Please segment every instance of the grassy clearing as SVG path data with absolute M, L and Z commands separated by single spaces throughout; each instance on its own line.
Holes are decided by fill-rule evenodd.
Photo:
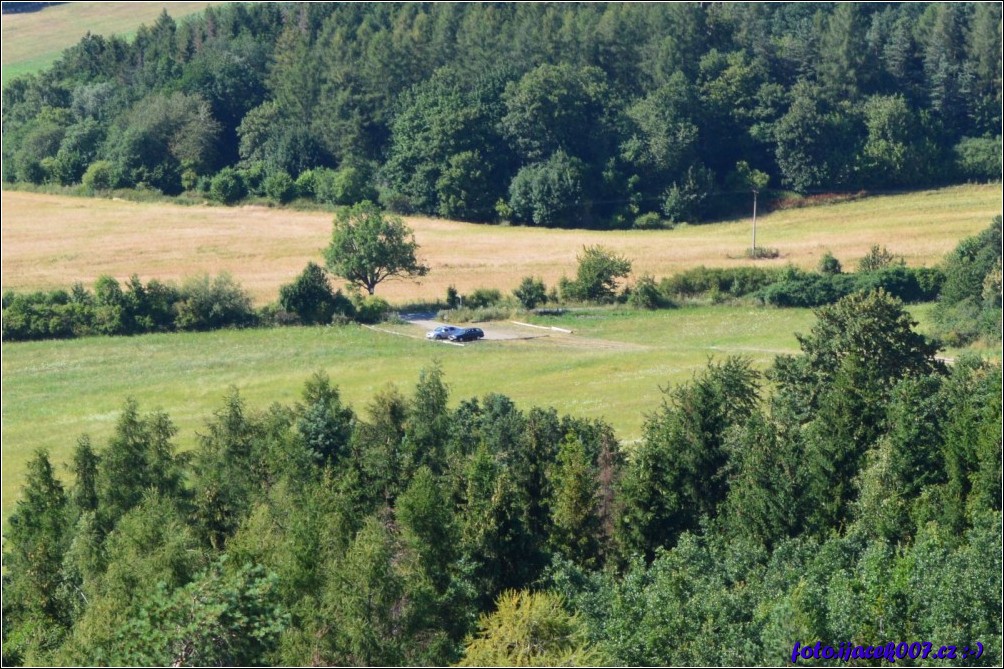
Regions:
M 982 230 L 1001 209 L 1001 185 L 982 186 L 965 186 L 906 194 L 873 197 L 833 205 L 775 212 L 758 218 L 758 242 L 780 250 L 780 259 L 751 261 L 742 256 L 749 241 L 749 220 L 682 227 L 669 231 L 623 231 L 607 232 L 476 225 L 421 217 L 408 218 L 431 272 L 421 283 L 395 282 L 379 286 L 378 294 L 394 302 L 442 299 L 449 284 L 464 293 L 480 287 L 512 291 L 524 275 L 540 276 L 550 287 L 563 275 L 575 275 L 576 257 L 584 245 L 603 244 L 633 260 L 635 277 L 646 272 L 660 278 L 698 265 L 721 266 L 793 264 L 812 269 L 829 250 L 851 270 L 872 244 L 882 244 L 914 266 L 937 264 L 961 238 Z M 177 206 L 163 203 L 139 203 L 5 191 L 2 195 L 2 277 L 4 288 L 31 289 L 66 287 L 79 280 L 90 286 L 99 275 L 108 274 L 124 279 L 135 272 L 145 279 L 177 280 L 197 273 L 229 271 L 262 303 L 276 300 L 279 286 L 290 281 L 310 260 L 319 261 L 331 231 L 332 214 L 256 207 Z
M 45 8 L 41 11 L 2 15 L 2 83 L 3 87 L 16 76 L 38 72 L 54 63 L 64 50 L 78 43 L 87 33 L 131 37 L 140 25 L 153 23 L 164 9 L 175 20 L 203 10 L 215 2 L 74 2 Z
M 581 318 L 544 319 L 574 328 L 575 336 L 554 335 L 526 341 L 484 342 L 462 348 L 357 328 L 294 328 L 144 336 L 127 338 L 99 337 L 68 341 L 3 344 L 3 491 L 2 514 L 8 516 L 28 458 L 38 448 L 47 448 L 57 463 L 67 462 L 78 435 L 88 432 L 100 446 L 110 433 L 126 396 L 136 397 L 143 411 L 164 409 L 181 429 L 176 443 L 187 449 L 196 443 L 196 432 L 219 406 L 229 386 L 236 386 L 252 405 L 263 408 L 270 402 L 293 403 L 298 397 L 304 382 L 314 370 L 325 369 L 360 414 L 373 394 L 391 382 L 410 393 L 421 368 L 440 360 L 455 401 L 492 392 L 508 394 L 523 407 L 534 405 L 553 406 L 563 413 L 609 420 L 623 440 L 639 438 L 645 413 L 659 406 L 660 386 L 686 381 L 712 357 L 734 352 L 750 354 L 759 366 L 767 365 L 775 352 L 798 349 L 793 333 L 812 327 L 809 311 L 716 306 L 650 313 L 612 312 Z M 391 329 L 421 336 L 419 329 L 398 324 Z
M 220 407 L 228 387 L 237 387 L 252 407 L 264 409 L 270 402 L 294 403 L 310 373 L 323 368 L 341 389 L 344 398 L 361 414 L 374 393 L 391 383 L 410 394 L 420 370 L 438 360 L 443 366 L 453 402 L 491 392 L 507 394 L 522 407 L 553 406 L 561 413 L 610 421 L 623 441 L 640 438 L 645 415 L 660 406 L 661 388 L 687 381 L 711 359 L 735 353 L 749 356 L 760 369 L 768 366 L 776 354 L 798 352 L 795 332 L 808 332 L 815 320 L 810 310 L 761 308 L 745 306 L 708 306 L 656 312 L 602 310 L 535 319 L 536 323 L 574 329 L 574 336 L 556 334 L 526 341 L 482 342 L 462 348 L 425 342 L 419 329 L 402 323 L 387 328 L 412 337 L 395 336 L 354 326 L 339 328 L 293 328 L 121 337 L 98 337 L 58 342 L 2 344 L 3 405 L 2 412 L 2 516 L 7 517 L 13 507 L 27 460 L 37 448 L 47 448 L 56 463 L 67 463 L 78 435 L 88 432 L 100 447 L 112 430 L 126 396 L 136 398 L 142 411 L 165 410 L 181 430 L 176 440 L 181 448 L 192 448 L 206 419 Z M 930 306 L 913 308 L 923 331 L 928 330 Z

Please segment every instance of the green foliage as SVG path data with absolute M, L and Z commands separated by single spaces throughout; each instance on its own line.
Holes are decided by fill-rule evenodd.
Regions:
M 496 611 L 479 619 L 479 633 L 466 644 L 461 666 L 579 666 L 602 664 L 603 656 L 589 644 L 585 627 L 578 616 L 567 612 L 561 597 L 545 592 L 513 591 L 502 592 L 496 602 Z
M 96 487 L 99 519 L 105 528 L 110 528 L 125 514 L 141 502 L 148 491 L 154 491 L 169 498 L 178 498 L 182 494 L 184 477 L 181 458 L 175 455 L 172 440 L 177 430 L 165 413 L 156 412 L 141 417 L 136 401 L 129 399 L 126 403 L 115 427 L 115 432 L 102 453 L 96 472 Z
M 945 279 L 939 298 L 935 316 L 941 334 L 945 335 L 952 343 L 963 343 L 983 336 L 992 341 L 1000 338 L 1001 306 L 1001 217 L 997 216 L 986 230 L 975 236 L 963 240 L 947 258 L 944 269 Z
M 46 642 L 46 628 L 56 631 L 69 623 L 69 611 L 61 596 L 61 566 L 69 542 L 66 509 L 67 501 L 63 486 L 56 478 L 46 451 L 40 451 L 28 462 L 25 488 L 5 531 L 4 564 L 7 573 L 4 580 L 5 598 L 14 605 L 9 612 L 5 604 L 4 621 L 5 627 L 12 623 L 16 626 L 25 626 L 37 629 L 25 630 L 39 642 Z M 5 642 L 5 656 L 9 653 Z
M 759 373 L 753 370 L 747 360 L 729 357 L 724 363 L 712 364 L 690 384 L 666 390 L 663 406 L 646 420 L 644 440 L 635 451 L 624 474 L 620 492 L 621 511 L 618 520 L 619 541 L 627 556 L 641 554 L 651 558 L 658 547 L 671 546 L 683 531 L 696 530 L 702 516 L 714 518 L 729 489 L 725 479 L 728 456 L 724 442 L 728 429 L 745 423 L 755 411 L 759 389 Z
M 266 176 L 262 184 L 262 189 L 266 195 L 272 200 L 280 204 L 285 204 L 292 200 L 296 195 L 296 184 L 290 175 L 283 171 L 277 171 Z
M 280 287 L 279 296 L 279 306 L 285 311 L 296 315 L 301 323 L 309 325 L 330 323 L 334 315 L 353 316 L 355 306 L 339 292 L 332 291 L 324 269 L 310 261 L 305 269 L 292 283 Z
M 375 204 L 364 202 L 350 208 L 344 209 L 336 215 L 331 243 L 325 251 L 325 258 L 329 271 L 366 290 L 372 296 L 376 286 L 383 281 L 392 278 L 420 277 L 428 273 L 428 268 L 416 260 L 417 245 L 410 230 L 400 218 L 383 214 Z
M 165 15 L 130 40 L 87 35 L 43 73 L 11 81 L 7 88 L 2 162 L 5 182 L 74 184 L 96 160 L 109 160 L 123 184 L 179 194 L 220 169 L 260 165 L 265 173 L 315 174 L 298 186 L 299 196 L 348 205 L 378 197 L 391 209 L 479 221 L 521 220 L 540 225 L 625 226 L 656 205 L 671 223 L 738 211 L 741 196 L 729 182 L 737 163 L 757 164 L 768 178 L 803 193 L 849 189 L 913 188 L 949 181 L 1000 178 L 1000 64 L 999 12 L 995 6 L 832 5 L 804 8 L 581 6 L 555 7 L 429 6 L 278 8 L 269 6 L 217 9 L 179 24 Z M 281 202 L 289 191 L 276 182 L 269 197 Z M 254 196 L 265 194 L 261 183 L 247 184 Z
M 360 296 L 353 304 L 355 312 L 355 318 L 359 323 L 368 324 L 374 324 L 382 321 L 391 314 L 392 308 L 390 304 L 382 298 L 372 295 L 364 297 Z
M 368 200 L 372 202 L 376 197 L 376 192 L 371 184 L 373 179 L 372 170 L 363 165 L 347 165 L 337 170 L 323 168 L 312 171 L 314 196 L 317 201 L 330 204 L 351 206 Z
M 954 148 L 956 168 L 962 178 L 970 182 L 992 182 L 1001 178 L 1002 168 L 1002 140 L 1000 134 L 996 137 L 982 138 L 963 138 Z
M 347 455 L 355 421 L 354 411 L 342 404 L 338 388 L 331 385 L 330 380 L 324 372 L 317 372 L 306 382 L 303 393 L 304 404 L 299 409 L 299 416 L 296 427 L 314 458 L 320 463 L 327 465 L 333 465 Z
M 223 204 L 233 204 L 247 196 L 247 187 L 241 174 L 236 170 L 228 167 L 221 170 L 211 178 L 209 194 L 212 199 Z
M 235 570 L 226 570 L 222 560 L 185 586 L 172 592 L 162 583 L 139 607 L 137 614 L 117 631 L 106 660 L 111 664 L 201 666 L 259 666 L 268 663 L 269 654 L 275 649 L 279 636 L 289 623 L 289 615 L 278 602 L 276 577 L 257 567 L 246 565 Z
M 181 287 L 181 299 L 177 305 L 176 327 L 185 330 L 209 330 L 227 327 L 241 327 L 251 325 L 255 322 L 256 317 L 250 296 L 229 274 L 223 273 L 211 279 L 207 274 L 186 280 Z
M 631 273 L 631 261 L 601 246 L 584 247 L 582 254 L 577 257 L 578 265 L 576 281 L 566 281 L 561 286 L 563 298 L 571 300 L 606 302 L 615 300 L 618 280 L 626 278 Z
M 114 164 L 106 160 L 97 160 L 88 166 L 82 177 L 82 182 L 85 187 L 94 191 L 104 191 L 115 187 L 118 181 Z
M 820 259 L 818 266 L 818 273 L 825 275 L 837 275 L 842 273 L 842 266 L 838 259 L 833 256 L 828 250 Z
M 866 272 L 873 272 L 885 269 L 899 265 L 905 265 L 905 261 L 900 257 L 895 256 L 884 247 L 880 247 L 877 244 L 872 246 L 867 254 L 858 263 L 858 271 L 863 273 Z
M 122 168 L 125 181 L 130 184 L 147 184 L 169 194 L 178 194 L 181 190 L 181 174 L 184 168 L 190 168 L 201 174 L 209 173 L 216 162 L 220 128 L 207 103 L 199 97 L 177 92 L 169 95 L 155 93 L 141 100 L 119 119 L 119 123 L 109 133 L 109 156 Z
M 547 160 L 524 167 L 516 174 L 510 185 L 509 204 L 517 220 L 525 223 L 549 227 L 564 226 L 581 226 L 588 221 L 589 213 L 585 206 L 584 165 L 579 159 L 571 157 L 562 150 L 551 155 Z
M 477 309 L 497 305 L 502 299 L 502 293 L 497 289 L 490 289 L 480 288 L 475 290 L 469 295 L 465 296 L 464 301 L 466 307 L 473 309 Z
M 664 307 L 671 304 L 664 296 L 654 278 L 648 275 L 643 275 L 636 282 L 632 288 L 628 299 L 628 303 L 635 308 L 646 309 L 656 309 Z
M 522 280 L 519 286 L 513 291 L 513 295 L 525 309 L 530 310 L 535 309 L 538 305 L 547 303 L 547 293 L 545 284 L 541 279 L 530 276 L 525 276 Z
M 582 442 L 570 433 L 560 444 L 555 465 L 550 474 L 553 499 L 550 506 L 553 529 L 551 536 L 554 548 L 562 556 L 586 568 L 595 568 L 599 563 L 599 551 L 600 519 L 598 511 L 598 497 L 596 493 L 596 475 Z
M 720 296 L 741 297 L 755 292 L 778 281 L 780 274 L 779 270 L 756 267 L 710 268 L 701 266 L 663 279 L 660 283 L 660 290 L 668 297 L 690 298 L 705 295 L 713 298 Z

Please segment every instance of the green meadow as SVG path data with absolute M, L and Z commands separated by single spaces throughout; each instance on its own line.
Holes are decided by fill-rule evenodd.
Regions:
M 142 411 L 165 410 L 179 429 L 175 442 L 181 450 L 194 447 L 203 424 L 220 406 L 229 388 L 236 388 L 252 408 L 264 409 L 273 402 L 292 404 L 298 400 L 304 382 L 314 371 L 325 370 L 357 413 L 364 416 L 371 397 L 391 384 L 410 395 L 421 369 L 438 362 L 443 367 L 453 402 L 493 392 L 509 395 L 521 408 L 552 406 L 562 413 L 608 421 L 624 443 L 641 437 L 645 415 L 659 407 L 663 388 L 687 381 L 711 359 L 737 354 L 749 356 L 759 368 L 766 368 L 776 354 L 798 352 L 796 332 L 809 332 L 815 319 L 810 310 L 723 305 L 686 307 L 654 312 L 614 309 L 572 311 L 560 317 L 534 318 L 534 323 L 574 330 L 573 334 L 526 328 L 524 340 L 484 341 L 461 347 L 426 342 L 421 329 L 401 323 L 376 331 L 359 326 L 238 330 L 3 344 L 2 516 L 12 512 L 27 460 L 36 449 L 46 448 L 63 473 L 77 438 L 86 432 L 100 448 L 111 433 L 126 397 L 136 398 Z M 929 320 L 929 304 L 912 308 L 924 331 Z

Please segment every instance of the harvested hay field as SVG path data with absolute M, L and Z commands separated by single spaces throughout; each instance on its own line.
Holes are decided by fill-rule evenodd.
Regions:
M 332 214 L 263 207 L 184 206 L 6 191 L 2 196 L 2 277 L 4 289 L 47 289 L 67 287 L 78 280 L 89 286 L 104 273 L 123 279 L 136 272 L 142 279 L 179 280 L 196 274 L 229 271 L 262 303 L 275 300 L 280 286 L 295 277 L 309 261 L 320 262 L 331 231 Z M 526 274 L 539 276 L 551 287 L 563 275 L 574 276 L 577 255 L 585 245 L 602 244 L 632 260 L 634 275 L 667 276 L 695 266 L 734 266 L 752 263 L 742 256 L 749 242 L 750 220 L 686 226 L 664 231 L 591 231 L 479 225 L 419 217 L 407 217 L 420 246 L 420 256 L 432 269 L 422 282 L 394 281 L 379 286 L 376 293 L 393 302 L 441 298 L 450 284 L 463 293 L 481 287 L 512 290 Z M 811 269 L 828 250 L 851 270 L 872 244 L 882 244 L 913 266 L 934 266 L 963 238 L 985 228 L 1000 210 L 1001 185 L 983 186 L 966 186 L 906 194 L 872 197 L 828 206 L 780 211 L 758 217 L 758 242 L 781 252 L 778 259 L 755 261 L 759 266 L 782 266 L 788 263 Z

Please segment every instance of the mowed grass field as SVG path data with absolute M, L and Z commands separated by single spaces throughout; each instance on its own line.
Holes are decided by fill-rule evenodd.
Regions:
M 716 306 L 656 312 L 612 311 L 546 320 L 574 330 L 573 336 L 526 328 L 527 340 L 479 342 L 463 347 L 426 342 L 417 326 L 399 324 L 388 326 L 396 335 L 355 326 L 229 331 L 2 344 L 3 402 L 2 414 L 3 518 L 11 513 L 27 461 L 37 448 L 46 448 L 60 467 L 69 461 L 78 435 L 88 433 L 103 448 L 127 396 L 137 399 L 142 411 L 166 410 L 180 430 L 175 442 L 183 449 L 196 445 L 198 432 L 232 386 L 238 388 L 250 406 L 264 410 L 272 402 L 291 404 L 299 399 L 304 382 L 317 370 L 325 370 L 360 415 L 375 393 L 392 383 L 409 396 L 423 367 L 441 363 L 453 402 L 491 392 L 507 394 L 523 408 L 552 405 L 561 413 L 610 421 L 623 441 L 640 438 L 645 414 L 659 408 L 662 387 L 689 380 L 711 358 L 739 352 L 751 356 L 758 366 L 766 366 L 777 352 L 798 351 L 794 331 L 808 331 L 814 318 L 809 311 Z
M 621 440 L 629 443 L 641 437 L 645 416 L 659 408 L 663 389 L 689 380 L 711 360 L 735 354 L 748 356 L 758 368 L 766 368 L 778 353 L 797 353 L 796 332 L 809 332 L 815 319 L 810 310 L 720 305 L 651 312 L 621 309 L 588 311 L 535 321 L 574 330 L 573 335 L 526 328 L 527 340 L 478 342 L 463 348 L 424 341 L 419 328 L 404 324 L 385 326 L 397 335 L 356 326 L 270 329 L 151 335 L 135 337 L 96 337 L 66 341 L 2 344 L 2 517 L 9 517 L 22 484 L 26 462 L 38 448 L 46 448 L 66 481 L 70 476 L 65 468 L 79 435 L 90 434 L 97 448 L 103 448 L 127 397 L 136 398 L 142 411 L 165 410 L 180 429 L 175 441 L 182 450 L 194 447 L 200 431 L 232 387 L 237 388 L 250 407 L 263 410 L 274 401 L 289 405 L 298 400 L 304 383 L 313 372 L 323 369 L 340 388 L 343 397 L 362 417 L 373 395 L 392 383 L 409 396 L 422 368 L 439 362 L 451 389 L 451 403 L 495 391 L 511 397 L 523 408 L 552 405 L 561 413 L 611 422 Z M 911 308 L 924 332 L 930 324 L 930 305 Z
M 183 17 L 203 10 L 211 4 L 221 3 L 205 1 L 199 2 L 73 2 L 44 8 L 40 11 L 8 14 L 2 14 L 2 86 L 18 75 L 38 72 L 54 63 L 65 49 L 75 45 L 88 33 L 112 36 L 131 37 L 142 24 L 151 25 L 164 10 L 177 21 Z
M 180 206 L 5 191 L 2 195 L 2 279 L 5 290 L 66 288 L 78 280 L 89 286 L 103 273 L 124 279 L 136 272 L 142 279 L 178 280 L 200 273 L 231 272 L 261 304 L 276 300 L 280 286 L 291 281 L 310 260 L 319 262 L 330 237 L 333 217 L 330 212 L 307 212 L 265 207 Z M 632 260 L 635 275 L 667 276 L 698 265 L 727 266 L 750 264 L 742 255 L 750 242 L 750 220 L 680 227 L 666 231 L 591 231 L 479 225 L 409 216 L 424 261 L 432 268 L 420 284 L 398 280 L 380 285 L 376 293 L 394 302 L 441 299 L 451 284 L 463 293 L 482 287 L 511 291 L 525 275 L 539 276 L 551 287 L 563 275 L 574 276 L 577 256 L 585 245 L 603 244 Z M 756 262 L 761 266 L 781 266 L 790 263 L 810 270 L 828 250 L 851 270 L 872 244 L 882 244 L 913 266 L 936 265 L 960 239 L 982 230 L 1001 209 L 1001 185 L 959 187 L 897 195 L 878 196 L 832 205 L 774 212 L 758 217 L 758 244 L 779 249 L 779 259 Z

